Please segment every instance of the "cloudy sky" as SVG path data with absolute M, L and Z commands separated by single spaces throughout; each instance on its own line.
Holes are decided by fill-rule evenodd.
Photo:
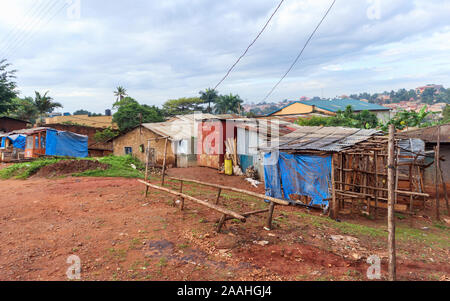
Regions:
M 215 85 L 258 33 L 278 4 L 280 0 L 166 0 L 162 1 L 150 0 L 0 0 L 0 58 L 7 58 L 17 71 L 17 80 L 22 96 L 32 96 L 35 90 L 46 91 L 64 106 L 63 112 L 72 112 L 81 108 L 101 113 L 114 102 L 113 90 L 119 85 L 125 86 L 130 95 L 142 103 L 160 105 L 168 99 L 197 96 L 199 91 Z M 304 53 L 303 58 L 268 100 L 297 99 L 304 95 L 329 97 L 366 91 L 375 92 L 403 88 L 411 88 L 430 83 L 450 85 L 450 0 L 337 0 L 333 9 Z M 220 93 L 238 94 L 247 102 L 260 102 L 291 64 L 332 1 L 328 0 L 285 0 L 267 29 L 230 76 L 219 88 Z

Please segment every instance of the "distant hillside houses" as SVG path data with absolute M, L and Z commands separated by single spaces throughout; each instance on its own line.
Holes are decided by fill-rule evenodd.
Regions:
M 319 113 L 331 116 L 335 116 L 338 111 L 344 111 L 349 106 L 351 106 L 354 112 L 368 111 L 374 113 L 380 121 L 387 122 L 390 118 L 390 113 L 391 109 L 387 107 L 358 100 L 346 98 L 347 99 L 320 100 L 315 99 L 303 101 L 296 101 L 289 104 L 268 114 L 267 116 L 281 116 L 298 115 L 314 113 Z

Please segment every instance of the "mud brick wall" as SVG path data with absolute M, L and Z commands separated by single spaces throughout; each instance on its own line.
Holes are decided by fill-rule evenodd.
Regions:
M 119 156 L 125 155 L 125 147 L 132 147 L 132 155 L 144 163 L 146 162 L 146 151 L 149 139 L 160 138 L 162 137 L 143 127 L 138 127 L 130 132 L 113 139 L 113 150 L 114 155 Z M 149 147 L 155 151 L 155 161 L 156 165 L 162 166 L 164 158 L 165 139 L 161 139 L 157 140 L 152 140 Z M 171 142 L 169 139 L 167 147 L 167 156 L 166 163 L 168 167 L 176 166 L 176 160 Z M 143 146 L 143 151 L 142 153 L 140 146 Z

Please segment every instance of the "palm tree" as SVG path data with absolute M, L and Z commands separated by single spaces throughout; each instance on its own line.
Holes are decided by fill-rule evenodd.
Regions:
M 126 96 L 127 96 L 127 90 L 121 86 L 118 86 L 116 89 L 116 91 L 114 91 L 114 95 L 116 96 L 116 101 L 120 101 L 119 102 Z
M 231 95 L 223 95 L 219 97 L 216 101 L 215 108 L 215 113 L 219 114 L 223 114 L 234 113 L 239 114 L 241 110 L 241 105 L 243 102 L 239 95 L 235 95 L 229 94 Z
M 42 123 L 44 117 L 46 113 L 50 113 L 54 111 L 55 108 L 61 108 L 63 107 L 60 103 L 56 102 L 54 102 L 52 97 L 48 96 L 49 91 L 45 92 L 46 93 L 42 96 L 39 92 L 35 91 L 35 96 L 34 103 L 37 109 Z
M 211 113 L 211 103 L 215 103 L 218 99 L 219 97 L 218 92 L 214 89 L 207 89 L 204 91 L 200 91 L 199 93 L 200 95 L 200 99 L 203 100 L 203 103 L 208 103 L 208 113 Z

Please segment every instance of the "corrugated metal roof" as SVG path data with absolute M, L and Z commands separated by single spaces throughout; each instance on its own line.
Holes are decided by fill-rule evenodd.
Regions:
M 201 119 L 211 119 L 216 118 L 216 115 L 208 114 L 191 114 L 187 115 L 178 115 L 169 121 L 158 123 L 150 123 L 142 124 L 142 126 L 163 137 L 167 137 L 171 140 L 178 140 L 189 139 L 196 135 L 197 131 L 196 124 L 196 120 Z
M 426 142 L 431 143 L 437 143 L 437 125 L 432 127 L 423 128 L 402 132 L 395 134 L 400 138 L 418 138 Z M 450 123 L 440 126 L 440 143 L 450 143 Z
M 277 119 L 273 120 L 269 119 L 236 119 L 233 121 L 237 122 L 236 127 L 248 129 L 249 131 L 258 132 L 260 136 L 266 136 L 270 135 L 272 137 L 277 137 L 286 135 L 302 127 L 292 123 Z
M 358 143 L 365 141 L 373 136 L 382 134 L 382 132 L 375 130 L 357 129 L 353 128 L 335 127 L 300 127 L 298 130 L 272 141 L 271 146 L 264 146 L 260 148 L 265 151 L 284 150 L 292 150 L 299 151 L 306 150 L 323 151 L 338 152 L 348 148 Z
M 25 135 L 29 135 L 42 131 L 49 129 L 51 129 L 47 127 L 36 127 L 38 128 L 33 128 L 17 130 L 7 133 L 0 134 L 0 137 L 7 137 L 5 136 L 20 134 Z
M 374 111 L 388 111 L 391 109 L 375 104 L 373 104 L 353 99 L 335 99 L 331 100 L 316 100 L 300 101 L 298 102 L 307 105 L 311 105 L 321 109 L 335 113 L 340 110 L 345 112 L 346 107 L 350 105 L 356 112 L 365 110 Z

